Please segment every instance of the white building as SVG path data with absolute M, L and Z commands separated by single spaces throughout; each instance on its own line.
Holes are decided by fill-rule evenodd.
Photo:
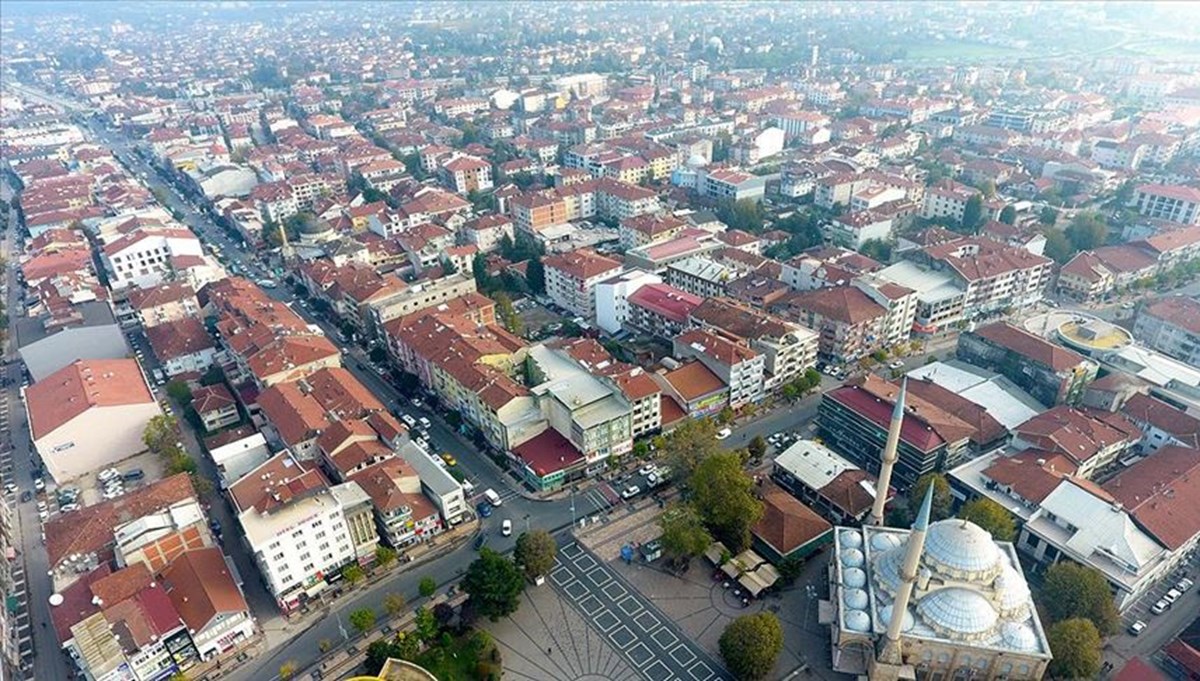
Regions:
M 760 200 L 765 194 L 765 179 L 736 169 L 723 168 L 719 169 L 698 169 L 697 190 L 700 195 L 709 198 L 737 201 L 744 200 Z
M 303 465 L 284 452 L 251 471 L 231 487 L 229 491 L 246 541 L 269 590 L 283 611 L 290 611 L 300 605 L 302 593 L 313 598 L 327 587 L 326 578 L 336 575 L 344 566 L 357 563 L 355 549 L 342 507 L 330 490 L 325 478 L 316 468 Z
M 1129 204 L 1143 216 L 1173 221 L 1185 224 L 1200 224 L 1200 189 L 1181 185 L 1165 185 L 1149 184 L 1139 186 Z
M 110 286 L 115 291 L 134 285 L 144 288 L 162 283 L 181 263 L 176 260 L 190 258 L 204 260 L 201 242 L 191 231 L 180 228 L 138 230 L 114 239 L 103 246 L 101 258 L 108 273 Z
M 618 334 L 630 317 L 628 297 L 647 284 L 659 284 L 663 281 L 658 275 L 640 270 L 631 270 L 598 283 L 595 287 L 595 311 L 597 325 L 609 334 Z
M 585 249 L 545 257 L 543 261 L 545 272 L 547 294 L 555 304 L 591 322 L 595 316 L 595 300 L 594 291 L 597 284 L 620 273 L 623 268 L 621 263 Z

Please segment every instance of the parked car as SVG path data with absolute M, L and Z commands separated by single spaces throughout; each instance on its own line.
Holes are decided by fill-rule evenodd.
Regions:
M 474 549 L 477 551 L 481 550 L 486 544 L 488 539 L 488 536 L 486 532 L 482 532 L 476 539 L 474 543 Z
M 732 430 L 727 427 L 721 429 L 717 432 L 716 437 L 719 440 L 723 440 L 727 438 L 732 434 Z
M 1128 627 L 1128 631 L 1131 635 L 1135 636 L 1139 636 L 1146 627 L 1146 623 L 1140 620 L 1137 620 Z
M 502 528 L 501 532 L 502 536 L 510 536 L 512 533 L 512 523 L 511 519 L 505 519 L 502 524 Z
M 1170 604 L 1172 604 L 1178 600 L 1182 596 L 1182 592 L 1176 589 L 1172 588 L 1163 596 L 1163 600 L 1165 600 Z
M 1194 585 L 1194 581 L 1188 578 L 1182 578 L 1177 584 L 1175 588 L 1182 593 L 1185 593 L 1192 589 Z
M 621 494 L 622 498 L 627 500 L 632 498 L 639 494 L 641 490 L 637 485 L 630 485 L 623 490 Z
M 144 471 L 139 468 L 124 472 L 121 477 L 125 481 L 135 481 L 142 480 L 145 476 Z
M 29 502 L 32 498 L 34 493 L 30 490 L 26 490 L 21 493 L 20 498 L 21 503 Z
M 492 513 L 492 506 L 486 502 L 482 502 L 477 505 L 477 511 L 480 517 L 485 518 L 490 517 Z
M 648 476 L 652 474 L 657 470 L 657 466 L 652 463 L 644 465 L 638 470 L 638 474 L 644 476 Z
M 890 369 L 897 370 L 904 368 L 904 362 L 898 359 L 889 363 L 888 366 Z
M 455 457 L 451 454 L 447 452 L 443 452 L 440 457 L 447 465 L 452 467 L 457 465 L 457 461 Z
M 1171 604 L 1164 599 L 1159 599 L 1151 608 L 1151 612 L 1156 615 L 1162 614 L 1163 613 L 1170 608 Z

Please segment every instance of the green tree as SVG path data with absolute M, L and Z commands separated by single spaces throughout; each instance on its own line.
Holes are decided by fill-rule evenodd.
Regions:
M 545 271 L 543 263 L 539 257 L 530 260 L 527 266 L 526 273 L 526 278 L 528 286 L 531 292 L 535 294 L 540 295 L 545 293 Z
M 295 661 L 289 660 L 280 665 L 279 672 L 279 677 L 281 681 L 287 681 L 293 677 L 297 671 L 298 665 Z
M 709 419 L 692 419 L 684 422 L 668 435 L 661 449 L 674 471 L 685 484 L 690 484 L 690 478 L 700 462 L 720 451 L 716 437 L 716 427 Z
M 523 332 L 523 325 L 513 305 L 512 300 L 507 294 L 501 291 L 491 295 L 496 305 L 496 315 L 500 320 L 504 327 L 511 333 L 518 336 Z
M 924 497 L 929 486 L 933 485 L 934 489 L 931 510 L 931 520 L 938 520 L 944 519 L 950 516 L 953 499 L 948 481 L 945 476 L 939 473 L 928 473 L 919 477 L 910 491 L 908 497 L 910 508 L 915 512 Z
M 960 231 L 967 234 L 975 234 L 983 221 L 983 198 L 982 194 L 973 194 L 966 203 L 964 208 L 962 220 L 960 226 Z
M 1101 638 L 1095 626 L 1090 620 L 1083 618 L 1072 618 L 1052 625 L 1047 632 L 1047 638 L 1053 658 L 1048 667 L 1049 676 L 1058 679 L 1090 679 L 1097 678 L 1102 663 Z
M 728 668 L 737 679 L 745 681 L 755 681 L 766 678 L 770 675 L 783 648 L 783 628 L 777 616 L 769 612 L 761 612 L 756 614 L 739 616 L 728 625 L 719 640 L 719 648 Z
M 748 452 L 752 460 L 760 460 L 765 456 L 767 449 L 767 444 L 764 438 L 760 436 L 756 436 L 748 443 L 747 448 Z
M 517 540 L 514 551 L 514 558 L 517 564 L 523 568 L 527 577 L 533 579 L 547 575 L 553 567 L 557 551 L 557 544 L 551 535 L 545 530 L 538 529 L 520 535 Z
M 760 206 L 756 201 L 749 199 L 743 199 L 738 201 L 727 201 L 718 206 L 716 213 L 717 218 L 731 228 L 753 233 L 762 231 L 764 220 Z
M 1016 528 L 1014 520 L 1011 514 L 999 504 L 987 498 L 980 498 L 967 502 L 960 510 L 959 517 L 975 524 L 990 533 L 995 540 L 1009 542 L 1014 541 L 1016 534 Z
M 1064 231 L 1065 237 L 1075 251 L 1090 250 L 1103 245 L 1106 241 L 1108 236 L 1108 226 L 1103 217 L 1095 213 L 1082 213 L 1075 216 Z
M 1054 228 L 1048 228 L 1043 233 L 1046 239 L 1046 243 L 1044 249 L 1044 254 L 1059 264 L 1066 264 L 1076 253 L 1067 239 L 1061 230 Z
M 178 380 L 173 380 L 167 384 L 166 389 L 168 396 L 173 400 L 185 407 L 190 406 L 193 398 L 192 393 L 186 381 Z
M 1096 569 L 1068 561 L 1055 563 L 1046 570 L 1039 602 L 1043 604 L 1051 621 L 1060 622 L 1075 618 L 1085 618 L 1091 621 L 1102 635 L 1110 635 L 1118 631 L 1119 615 L 1113 602 L 1113 598 L 1105 577 Z
M 525 580 L 518 566 L 512 561 L 490 549 L 484 548 L 479 556 L 468 568 L 462 582 L 462 588 L 477 604 L 480 614 L 486 616 L 495 621 L 516 611 L 520 603 L 520 596 L 525 586 Z
M 352 586 L 356 585 L 364 580 L 366 575 L 362 567 L 357 564 L 346 567 L 342 572 L 342 574 L 348 584 Z
M 1039 222 L 1044 225 L 1051 226 L 1056 224 L 1058 217 L 1058 211 L 1054 208 L 1050 206 L 1045 206 L 1039 214 Z
M 142 441 L 149 451 L 161 455 L 166 451 L 168 446 L 173 446 L 178 439 L 178 423 L 173 415 L 160 414 L 151 418 L 144 429 Z
M 735 554 L 749 546 L 751 528 L 762 518 L 763 504 L 753 494 L 753 481 L 742 468 L 740 455 L 735 452 L 718 452 L 701 461 L 692 475 L 689 487 L 697 510 L 714 536 L 725 544 Z
M 678 503 L 673 505 L 659 518 L 662 529 L 661 543 L 664 551 L 668 557 L 677 562 L 687 562 L 692 558 L 703 553 L 712 542 L 712 538 L 695 508 L 689 504 Z
M 433 595 L 437 589 L 437 582 L 431 577 L 428 576 L 421 579 L 419 585 L 419 592 L 421 596 L 427 598 Z
M 862 243 L 859 248 L 859 252 L 868 257 L 880 262 L 885 263 L 890 262 L 892 251 L 892 244 L 886 240 L 880 239 L 868 239 Z
M 365 633 L 371 629 L 374 625 L 376 620 L 376 614 L 373 608 L 361 608 L 350 613 L 348 619 L 350 623 L 360 634 Z
M 1012 226 L 1016 221 L 1017 213 L 1015 206 L 1010 204 L 1005 206 L 1002 210 L 999 216 L 999 221 Z
M 396 561 L 397 557 L 395 550 L 385 546 L 378 546 L 375 552 L 376 563 L 381 567 L 385 568 L 390 566 Z
M 438 624 L 432 612 L 424 607 L 418 607 L 415 612 L 414 627 L 414 633 L 419 640 L 424 643 L 429 643 L 435 639 L 438 633 Z
M 401 614 L 404 610 L 407 604 L 406 600 L 403 595 L 397 592 L 390 592 L 383 597 L 383 604 L 385 611 L 391 617 L 395 617 Z

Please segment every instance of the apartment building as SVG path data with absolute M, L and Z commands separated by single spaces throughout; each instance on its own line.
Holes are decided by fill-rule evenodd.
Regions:
M 959 335 L 956 353 L 957 358 L 976 366 L 1000 373 L 1048 407 L 1079 401 L 1085 388 L 1097 376 L 1098 364 L 1069 349 L 1051 343 L 1007 322 L 996 322 Z
M 706 257 L 701 256 L 682 259 L 668 264 L 664 277 L 667 284 L 702 298 L 720 297 L 726 295 L 729 282 L 737 278 L 740 274 L 731 267 L 714 261 Z
M 689 324 L 694 327 L 718 332 L 726 336 L 743 340 L 764 359 L 763 372 L 763 391 L 770 392 L 797 377 L 816 364 L 819 344 L 818 334 L 809 329 L 728 298 L 708 298 L 690 312 Z
M 702 303 L 702 298 L 661 283 L 646 283 L 627 297 L 628 311 L 627 327 L 664 339 L 673 338 L 686 328 L 690 312 Z
M 458 232 L 461 242 L 475 246 L 480 252 L 487 253 L 497 250 L 505 237 L 515 239 L 513 220 L 507 216 L 498 214 L 488 214 L 470 220 L 462 225 Z
M 133 288 L 128 292 L 127 303 L 136 315 L 143 328 L 148 329 L 159 324 L 176 321 L 189 317 L 199 317 L 200 310 L 195 291 L 184 281 L 171 281 L 154 286 Z
M 749 200 L 761 200 L 764 195 L 766 183 L 764 178 L 731 168 L 720 168 L 718 169 L 702 169 L 697 180 L 697 190 L 700 195 L 707 198 L 732 201 Z
M 818 356 L 825 362 L 844 364 L 855 362 L 882 346 L 883 340 L 882 328 L 887 311 L 855 286 L 844 285 L 795 293 L 786 300 L 786 315 L 802 325 L 816 331 L 818 336 Z
M 695 359 L 702 363 L 725 383 L 729 392 L 729 407 L 736 409 L 761 401 L 765 395 L 764 383 L 765 357 L 753 349 L 743 339 L 725 336 L 714 330 L 700 329 L 691 329 L 675 337 L 673 341 L 673 356 L 679 359 Z
M 1146 184 L 1137 187 L 1128 205 L 1136 209 L 1141 216 L 1166 220 L 1184 224 L 1200 224 L 1200 189 L 1188 186 L 1180 185 Z
M 484 192 L 492 189 L 494 185 L 492 175 L 491 164 L 484 159 L 460 153 L 441 164 L 438 171 L 439 176 L 444 184 L 457 193 L 465 195 L 471 192 Z
M 203 255 L 201 243 L 191 231 L 184 228 L 145 228 L 123 235 L 104 244 L 101 250 L 101 260 L 108 274 L 109 284 L 114 291 L 124 289 L 130 286 L 148 287 L 157 285 L 168 279 L 187 258 L 201 259 Z
M 1018 451 L 1035 450 L 1041 454 L 1062 456 L 1071 464 L 1077 477 L 1089 479 L 1098 471 L 1118 460 L 1141 439 L 1142 433 L 1130 420 L 1119 414 L 1077 409 L 1068 405 L 1060 405 L 1036 415 L 1014 428 L 1011 446 Z
M 251 471 L 228 489 L 245 540 L 268 588 L 282 611 L 289 612 L 300 606 L 303 597 L 312 598 L 323 592 L 345 567 L 358 562 L 344 510 L 320 471 L 295 459 L 284 451 Z
M 687 227 L 687 223 L 683 220 L 670 214 L 645 214 L 622 220 L 619 227 L 619 235 L 621 246 L 626 249 L 631 249 L 671 240 L 678 235 Z
M 1182 296 L 1168 296 L 1143 303 L 1138 310 L 1133 332 L 1139 341 L 1165 354 L 1195 366 L 1200 366 L 1200 301 Z
M 615 335 L 620 333 L 631 319 L 631 307 L 628 298 L 646 284 L 662 284 L 662 279 L 658 275 L 640 270 L 630 270 L 598 283 L 595 288 L 596 323 L 606 333 Z
M 556 305 L 577 315 L 590 322 L 595 319 L 595 298 L 594 291 L 597 284 L 620 273 L 622 269 L 621 263 L 601 255 L 589 249 L 582 249 L 549 256 L 543 259 L 546 281 L 546 293 Z
M 582 455 L 588 466 L 593 466 L 612 456 L 618 456 L 632 451 L 632 407 L 622 393 L 584 370 L 565 352 L 538 344 L 530 348 L 527 363 L 534 385 L 531 389 L 549 426 L 569 442 Z
M 966 206 L 972 197 L 981 194 L 978 190 L 972 187 L 948 179 L 928 188 L 925 194 L 920 214 L 923 219 L 948 219 L 958 223 L 962 221 Z

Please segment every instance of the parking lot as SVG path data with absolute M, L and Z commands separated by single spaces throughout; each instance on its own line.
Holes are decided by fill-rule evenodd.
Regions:
M 1132 627 L 1139 621 L 1145 624 L 1147 628 L 1154 626 L 1161 616 L 1170 611 L 1181 608 L 1188 609 L 1192 612 L 1200 611 L 1200 603 L 1196 603 L 1200 596 L 1200 591 L 1194 585 L 1197 574 L 1196 566 L 1200 559 L 1200 555 L 1195 554 L 1181 567 L 1172 572 L 1171 576 L 1163 580 L 1152 588 L 1122 614 L 1122 625 L 1127 633 L 1134 633 Z M 1179 589 L 1180 582 L 1185 579 L 1194 583 L 1183 590 Z M 1155 608 L 1160 603 L 1166 604 L 1167 608 Z

